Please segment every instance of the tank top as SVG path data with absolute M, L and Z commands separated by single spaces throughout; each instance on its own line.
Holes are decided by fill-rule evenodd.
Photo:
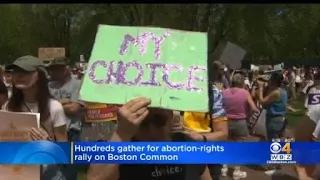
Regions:
M 245 119 L 247 116 L 248 105 L 247 98 L 249 95 L 248 91 L 244 90 L 246 89 L 238 88 L 228 88 L 230 89 L 223 90 L 223 94 L 224 106 L 228 119 L 237 120 Z
M 285 115 L 287 102 L 288 98 L 287 96 L 287 92 L 282 88 L 280 88 L 280 99 L 278 101 L 271 103 L 267 109 L 266 108 L 267 112 L 267 115 Z

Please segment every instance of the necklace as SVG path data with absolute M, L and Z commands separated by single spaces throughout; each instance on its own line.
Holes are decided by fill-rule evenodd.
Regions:
M 26 103 L 24 101 L 23 104 L 29 112 L 34 113 L 34 111 L 28 107 Z

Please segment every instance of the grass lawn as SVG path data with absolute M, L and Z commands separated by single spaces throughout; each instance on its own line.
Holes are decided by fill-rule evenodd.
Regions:
M 289 103 L 293 108 L 301 110 L 297 112 L 288 112 L 286 116 L 289 122 L 289 129 L 293 128 L 296 124 L 302 117 L 305 114 L 304 99 L 305 98 L 301 97 L 294 101 L 290 101 Z M 85 173 L 87 169 L 86 166 L 79 166 L 79 171 L 78 180 L 85 180 Z
M 300 97 L 296 100 L 294 101 L 290 101 L 289 103 L 293 108 L 301 110 L 297 112 L 288 112 L 286 115 L 286 116 L 288 120 L 289 125 L 289 129 L 293 128 L 294 126 L 295 128 L 296 123 L 300 120 L 305 113 L 306 112 L 305 110 L 304 103 L 304 99 L 302 96 Z

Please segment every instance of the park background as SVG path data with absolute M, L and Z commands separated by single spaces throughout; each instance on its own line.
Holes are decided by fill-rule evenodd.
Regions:
M 126 26 L 152 26 L 192 31 L 208 32 L 209 38 L 209 54 L 212 55 L 215 47 L 222 41 L 230 41 L 245 49 L 247 53 L 243 61 L 243 66 L 248 68 L 250 64 L 275 64 L 284 62 L 285 66 L 317 65 L 320 53 L 320 5 L 314 4 L 301 4 L 297 5 L 291 4 L 2 4 L 0 8 L 0 24 L 1 28 L 0 39 L 0 64 L 6 64 L 23 55 L 27 54 L 38 55 L 38 47 L 65 47 L 67 56 L 74 62 L 79 61 L 79 57 L 82 53 L 87 61 L 90 55 L 98 25 L 102 24 Z
M 38 55 L 38 47 L 64 47 L 66 51 L 66 56 L 70 58 L 72 62 L 77 62 L 82 53 L 87 61 L 90 55 L 98 25 L 102 24 L 126 26 L 152 26 L 192 31 L 208 32 L 209 45 L 208 52 L 211 57 L 220 41 L 230 41 L 245 49 L 247 53 L 243 61 L 243 67 L 248 67 L 252 64 L 260 65 L 265 64 L 276 64 L 284 62 L 285 66 L 310 66 L 319 64 L 320 52 L 320 5 L 314 4 L 302 4 L 296 5 L 290 4 L 165 4 L 2 4 L 0 8 L 0 64 L 6 64 L 25 54 Z M 293 128 L 305 113 L 303 105 L 303 96 L 289 103 L 301 111 L 288 113 L 289 128 Z

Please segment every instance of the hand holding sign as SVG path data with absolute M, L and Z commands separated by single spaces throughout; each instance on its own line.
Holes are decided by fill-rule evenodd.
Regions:
M 40 128 L 31 128 L 31 136 L 32 140 L 47 140 L 51 141 L 52 140 L 49 135 L 44 129 Z
M 147 106 L 151 103 L 150 99 L 149 99 L 142 97 L 141 98 L 137 98 L 132 100 L 125 104 L 120 108 L 119 109 L 117 117 L 118 117 L 118 127 L 117 129 L 118 133 L 126 138 L 131 139 L 135 134 L 138 130 L 140 125 L 142 122 L 147 116 L 149 112 L 147 108 Z

